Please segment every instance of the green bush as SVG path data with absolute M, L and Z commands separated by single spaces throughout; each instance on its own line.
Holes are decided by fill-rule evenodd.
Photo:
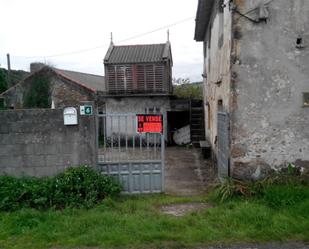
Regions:
M 62 173 L 55 177 L 54 181 L 53 192 L 54 194 L 53 198 L 54 202 L 53 204 L 58 207 L 69 206 L 80 206 L 80 205 L 89 207 L 108 196 L 112 196 L 119 193 L 121 189 L 119 185 L 111 178 L 106 176 L 102 176 L 92 169 L 88 167 L 80 167 L 78 168 L 71 168 Z
M 46 177 L 42 178 L 30 177 L 23 177 L 19 178 L 8 176 L 0 176 L 0 211 L 10 211 L 22 208 L 27 208 L 46 209 L 52 207 L 56 208 L 73 207 L 91 207 L 108 196 L 113 196 L 119 194 L 121 190 L 121 186 L 110 177 L 101 175 L 91 168 L 86 166 L 83 166 L 75 168 L 70 168 L 54 177 Z
M 202 100 L 203 98 L 203 84 L 201 83 L 187 83 L 189 84 L 175 85 L 174 84 L 173 89 L 174 95 L 180 98 L 188 98 Z

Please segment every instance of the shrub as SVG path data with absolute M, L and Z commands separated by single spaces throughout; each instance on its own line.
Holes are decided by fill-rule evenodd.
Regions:
M 55 177 L 53 189 L 54 196 L 53 197 L 53 204 L 58 207 L 67 206 L 79 206 L 81 205 L 89 207 L 108 196 L 113 196 L 119 193 L 121 189 L 119 185 L 111 178 L 106 176 L 100 175 L 95 171 L 88 167 L 80 167 L 78 168 L 71 168 L 62 173 Z
M 52 207 L 58 208 L 71 207 L 91 207 L 105 198 L 105 197 L 117 195 L 121 190 L 120 185 L 111 178 L 107 176 L 100 175 L 90 167 L 82 166 L 83 167 L 70 168 L 54 177 L 46 177 L 42 178 L 30 177 L 23 177 L 19 178 L 8 176 L 0 176 L 0 211 L 10 211 L 22 208 L 29 208 L 44 209 Z

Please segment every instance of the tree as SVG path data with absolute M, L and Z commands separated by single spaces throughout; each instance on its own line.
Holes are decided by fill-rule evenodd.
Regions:
M 183 84 L 174 86 L 174 95 L 178 97 L 179 98 L 186 98 L 202 100 L 203 98 L 203 87 L 202 83 L 191 83 L 189 84 Z
M 173 85 L 177 85 L 188 84 L 191 82 L 189 78 L 176 78 L 178 79 L 174 78 L 172 79 L 173 81 Z
M 7 79 L 6 74 L 4 70 L 0 68 L 0 94 L 5 91 L 7 90 Z

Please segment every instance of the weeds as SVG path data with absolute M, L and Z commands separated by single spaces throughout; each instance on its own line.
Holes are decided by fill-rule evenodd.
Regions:
M 224 182 L 218 186 L 211 195 L 211 199 L 217 202 L 223 202 L 237 198 L 246 198 L 244 199 L 253 198 L 262 200 L 270 206 L 274 208 L 291 206 L 304 200 L 309 199 L 309 187 L 308 189 L 309 179 L 307 174 L 302 174 L 298 168 L 291 164 L 289 164 L 287 168 L 279 172 L 274 173 L 263 179 L 256 181 L 247 181 L 230 178 L 226 178 Z

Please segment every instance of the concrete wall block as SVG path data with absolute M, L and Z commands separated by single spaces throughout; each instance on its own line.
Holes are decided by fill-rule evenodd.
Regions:
M 1 145 L 0 154 L 0 156 L 12 156 L 20 154 L 20 149 L 21 151 L 20 145 Z
M 5 156 L 0 156 L 0 168 L 5 168 L 3 167 L 12 168 L 21 168 L 23 165 L 23 160 L 22 156 L 15 156 L 7 155 Z
M 44 147 L 46 156 L 47 155 L 55 155 L 60 156 L 58 155 L 59 151 L 59 145 L 57 144 L 45 144 Z
M 72 129 L 65 129 L 63 133 L 62 132 L 63 142 L 66 143 L 76 143 L 80 142 L 84 135 L 83 134 L 79 129 L 76 129 L 72 127 Z
M 7 167 L 1 168 L 0 166 L 0 174 L 3 175 L 21 176 L 22 174 L 22 173 L 21 169 L 17 167 L 18 168 L 11 167 Z
M 44 167 L 46 166 L 46 162 L 45 157 L 44 155 L 28 155 L 23 157 L 23 167 L 27 168 L 28 167 Z
M 21 146 L 22 150 L 21 149 L 21 154 L 26 155 L 33 155 L 35 150 L 34 149 L 34 144 L 25 144 Z
M 57 174 L 59 172 L 57 167 L 36 167 L 35 170 L 35 175 L 39 177 L 48 176 L 53 176 Z
M 11 144 L 11 139 L 12 141 L 10 134 L 1 134 L 0 132 L 0 145 L 6 145 Z
M 25 126 L 24 127 L 23 122 L 19 122 L 17 121 L 15 122 L 10 124 L 10 132 L 19 133 L 31 133 L 32 129 L 32 127 Z
M 74 143 L 66 142 L 65 143 L 59 144 L 58 150 L 59 152 L 59 154 L 67 155 L 70 154 L 75 154 L 78 150 L 78 154 L 83 153 L 82 147 L 81 149 L 82 144 L 78 143 Z
M 2 123 L 2 120 L 0 123 L 0 134 L 6 134 L 10 132 L 10 130 L 9 123 L 4 123 L 6 122 Z
M 27 142 L 27 137 L 28 133 L 12 133 L 8 134 L 8 135 L 10 139 L 10 144 L 26 144 Z
M 85 164 L 95 164 L 96 147 L 95 146 L 95 121 L 94 116 L 80 119 L 85 121 L 76 126 L 66 127 L 63 123 L 63 110 L 36 109 L 34 110 L 21 110 L 0 112 L 0 125 L 3 133 L 0 133 L 0 173 L 7 173 L 13 175 L 20 175 L 24 174 L 38 176 L 49 175 L 53 175 L 63 170 L 67 167 L 77 166 Z
M 24 168 L 24 167 L 20 169 L 20 171 L 19 175 L 22 176 L 37 176 L 36 173 L 36 171 L 37 167 L 30 167 Z
M 63 163 L 64 167 L 69 167 L 80 166 L 80 162 L 78 160 L 78 155 L 68 154 L 67 155 L 63 155 Z
M 64 136 L 61 134 L 63 134 L 63 130 L 62 129 L 54 128 L 54 130 L 53 130 L 51 135 L 47 138 L 45 140 L 46 143 L 49 144 L 63 144 L 61 143 L 65 142 Z
M 33 150 L 34 155 L 43 155 L 48 154 L 48 151 L 46 151 L 46 145 L 44 144 L 33 144 L 34 152 Z
M 47 155 L 46 158 L 46 167 L 60 167 L 64 165 L 64 161 L 62 156 L 57 154 L 53 154 L 55 155 Z

